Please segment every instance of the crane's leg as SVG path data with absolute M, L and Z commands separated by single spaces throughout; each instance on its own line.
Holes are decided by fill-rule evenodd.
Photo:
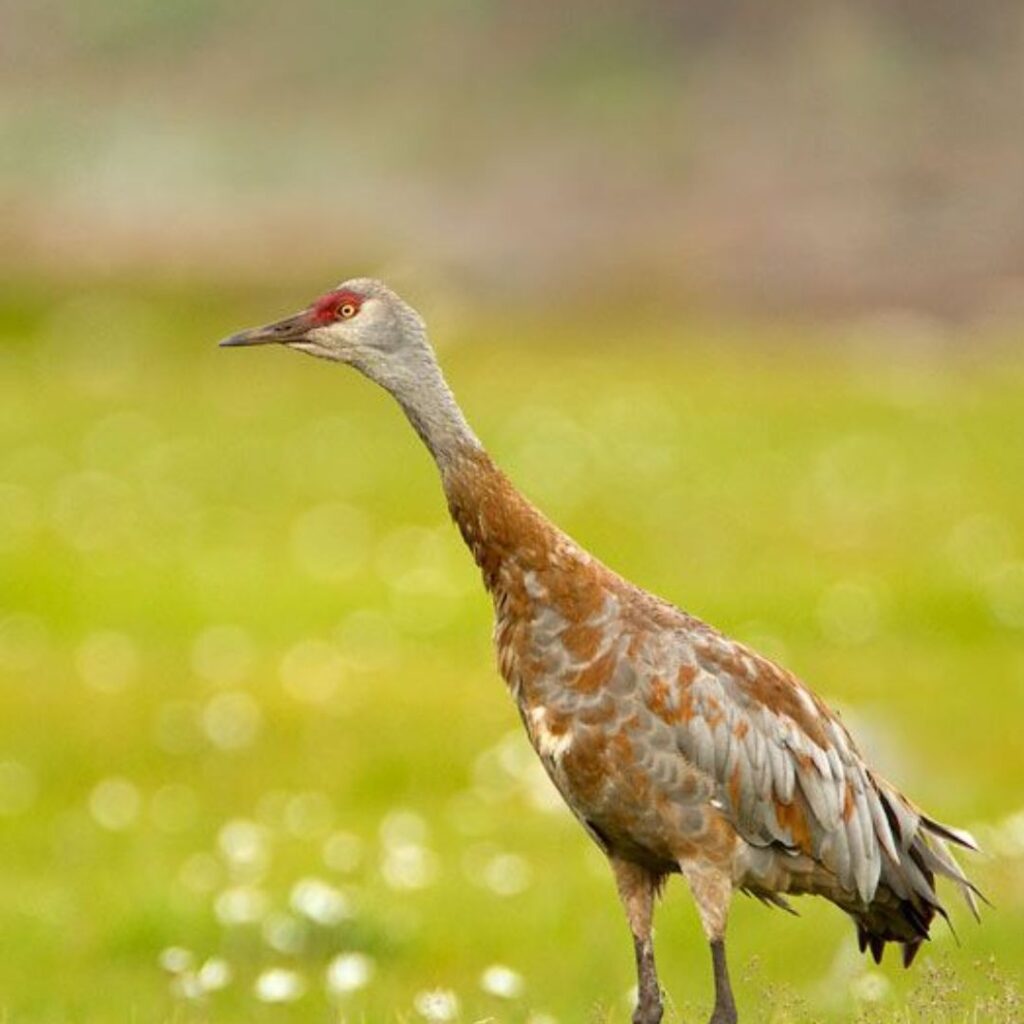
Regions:
M 709 1024 L 737 1024 L 737 1012 L 731 988 L 727 967 L 724 940 L 729 907 L 732 893 L 732 883 L 729 873 L 721 867 L 706 861 L 686 860 L 680 862 L 680 867 L 694 897 L 705 935 L 709 941 L 712 959 L 715 993 L 715 1003 Z
M 633 937 L 638 977 L 638 1000 L 633 1016 L 633 1024 L 659 1024 L 663 1014 L 661 992 L 656 973 L 652 934 L 653 909 L 661 877 L 634 863 L 612 857 L 611 862 L 619 893 Z

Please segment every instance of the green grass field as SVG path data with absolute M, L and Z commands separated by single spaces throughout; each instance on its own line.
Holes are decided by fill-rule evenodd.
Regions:
M 446 515 L 431 462 L 389 399 L 350 372 L 282 351 L 217 351 L 218 336 L 295 308 L 298 295 L 142 288 L 50 289 L 36 283 L 0 294 L 0 1005 L 4 1022 L 420 1021 L 431 989 L 454 993 L 462 1022 L 628 1021 L 632 950 L 605 864 L 539 775 L 492 660 L 489 603 Z M 940 819 L 974 829 L 987 851 L 967 866 L 993 903 L 979 928 L 946 888 L 960 944 L 941 926 L 909 976 L 888 959 L 879 970 L 857 954 L 852 925 L 831 905 L 801 900 L 798 920 L 738 897 L 731 919 L 730 954 L 742 1018 L 748 1021 L 982 1022 L 1024 1020 L 1019 996 L 1024 926 L 1024 354 L 965 335 L 940 351 L 881 322 L 851 331 L 657 322 L 620 329 L 617 317 L 543 327 L 533 321 L 434 326 L 450 379 L 478 433 L 521 487 L 575 537 L 619 571 L 788 664 L 842 711 L 874 763 Z M 658 916 L 658 954 L 674 1020 L 702 1021 L 710 1006 L 710 965 L 691 904 L 676 879 Z M 439 997 L 435 1020 L 455 1008 Z

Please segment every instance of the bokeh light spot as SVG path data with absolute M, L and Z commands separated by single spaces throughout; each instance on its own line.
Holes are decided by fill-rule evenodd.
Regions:
M 285 690 L 293 698 L 304 703 L 319 704 L 330 700 L 339 690 L 344 673 L 342 657 L 334 646 L 324 641 L 310 639 L 299 642 L 289 649 L 281 660 L 280 675 Z
M 317 506 L 301 514 L 292 527 L 291 536 L 291 549 L 295 564 L 313 579 L 333 583 L 343 582 L 354 576 L 364 563 L 371 540 L 371 530 L 366 515 L 348 505 L 338 501 Z
M 198 675 L 209 682 L 221 685 L 236 686 L 243 682 L 252 670 L 255 660 L 255 645 L 249 633 L 240 626 L 219 625 L 205 628 L 195 640 L 192 652 L 192 665 Z
M 262 721 L 262 712 L 254 697 L 243 691 L 232 691 L 217 694 L 210 699 L 202 710 L 202 723 L 205 734 L 216 747 L 226 751 L 239 750 L 252 744 L 259 733 Z
M 101 781 L 91 791 L 88 802 L 89 810 L 95 822 L 103 828 L 112 831 L 125 831 L 136 823 L 142 806 L 142 799 L 137 787 L 127 779 L 119 777 L 111 777 Z
M 75 662 L 80 676 L 91 689 L 101 693 L 115 693 L 123 690 L 136 681 L 139 673 L 140 658 L 136 644 L 129 635 L 111 630 L 100 630 L 89 634 L 81 643 L 76 651 Z

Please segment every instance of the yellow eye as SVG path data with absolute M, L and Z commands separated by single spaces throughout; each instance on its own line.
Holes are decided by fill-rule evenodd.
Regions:
M 352 303 L 343 303 L 338 309 L 338 316 L 345 319 L 350 318 L 356 314 L 358 308 Z

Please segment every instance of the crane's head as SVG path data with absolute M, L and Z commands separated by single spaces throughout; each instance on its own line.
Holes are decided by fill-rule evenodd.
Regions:
M 372 378 L 385 382 L 394 377 L 404 368 L 411 369 L 430 353 L 423 321 L 419 314 L 379 280 L 360 278 L 347 281 L 316 299 L 303 310 L 280 321 L 236 333 L 220 342 L 223 347 L 247 346 L 276 343 L 322 358 L 353 365 Z
M 277 343 L 326 359 L 351 365 L 391 393 L 399 401 L 413 425 L 442 466 L 467 447 L 480 448 L 446 384 L 428 340 L 425 325 L 419 314 L 385 285 L 371 278 L 349 279 L 292 316 L 267 325 L 242 331 L 220 341 L 221 346 L 232 347 Z

